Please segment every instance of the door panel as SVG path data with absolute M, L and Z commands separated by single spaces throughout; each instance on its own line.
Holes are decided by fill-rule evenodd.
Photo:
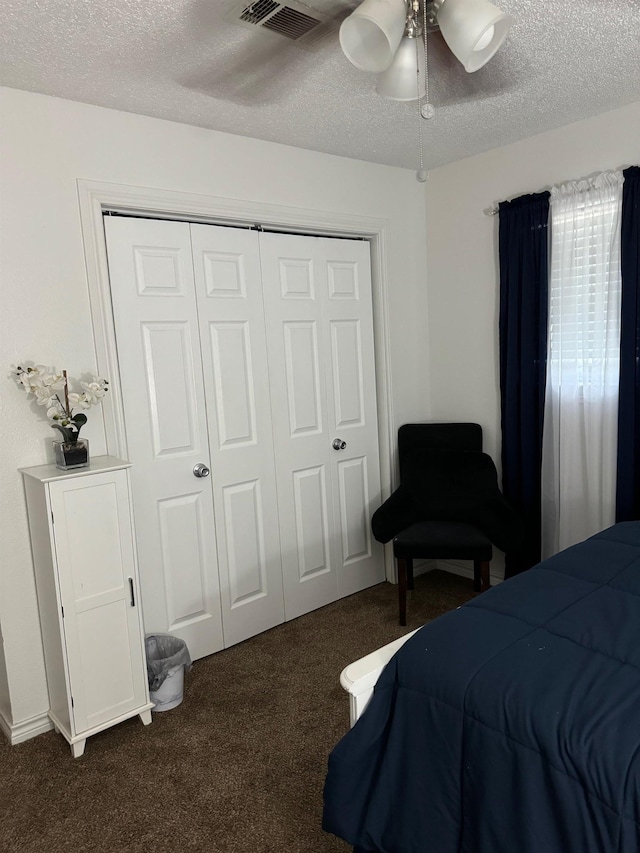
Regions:
M 315 322 L 303 322 L 293 321 L 283 323 L 284 346 L 286 367 L 286 383 L 290 430 L 291 437 L 307 433 L 322 433 L 322 412 L 317 331 Z
M 373 509 L 380 504 L 380 482 L 371 285 L 369 244 L 359 241 L 321 238 L 323 273 L 328 282 L 323 328 L 330 366 L 328 417 L 332 434 L 346 442 L 346 448 L 330 453 L 333 478 L 336 483 L 334 506 L 334 522 L 340 534 L 341 547 L 338 557 L 338 597 L 348 595 L 384 579 L 383 547 L 371 537 L 370 520 Z
M 202 353 L 212 467 L 225 646 L 229 646 L 283 622 L 284 612 L 270 392 L 257 232 L 242 229 L 193 224 L 191 229 L 198 313 L 203 346 Z
M 193 381 L 194 369 L 192 356 L 194 347 L 188 322 L 183 321 L 157 323 L 141 322 L 140 327 L 144 357 L 144 374 L 146 379 L 148 400 L 151 408 L 151 422 L 154 453 L 156 457 L 200 451 L 195 422 L 197 410 L 196 391 Z
M 363 370 L 362 361 L 362 347 L 360 331 L 360 320 L 335 320 L 330 323 L 331 333 L 331 359 L 336 429 L 351 426 L 365 426 L 364 419 Z
M 209 322 L 208 327 L 210 343 L 210 351 L 209 358 L 213 368 L 214 392 L 218 425 L 218 450 L 249 443 L 256 444 L 256 411 L 255 396 L 253 392 L 253 374 L 248 321 L 230 322 Z
M 274 234 L 260 234 L 260 246 L 270 371 L 285 606 L 286 619 L 291 619 L 337 599 L 335 527 L 332 497 L 334 486 L 328 451 L 326 368 L 327 355 L 322 328 L 322 286 L 318 279 L 320 268 L 317 255 L 318 239 L 308 237 Z
M 228 569 L 230 592 L 230 607 L 233 608 L 255 599 L 266 597 L 268 590 L 266 579 L 264 529 L 259 481 L 236 484 L 222 487 L 222 491 L 228 559 Z
M 301 581 L 330 571 L 330 549 L 327 510 L 326 470 L 322 465 L 293 472 L 294 497 L 298 566 L 298 575 Z
M 207 610 L 206 589 L 202 570 L 205 550 L 202 540 L 202 532 L 206 526 L 203 519 L 202 496 L 199 492 L 164 498 L 157 502 L 159 528 L 168 622 L 174 630 L 186 622 L 187 626 L 194 617 L 204 616 Z M 206 518 L 206 525 L 211 522 Z
M 383 549 L 371 540 L 369 529 L 370 512 L 380 492 L 369 253 L 365 242 L 261 233 L 260 242 L 270 367 L 286 618 L 292 618 L 384 579 Z M 333 450 L 332 441 L 338 437 L 347 442 L 345 450 Z
M 190 236 L 188 223 L 106 216 L 105 225 L 129 460 L 134 463 L 131 471 L 146 633 L 167 631 L 185 640 L 194 660 L 223 648 L 221 611 L 211 481 L 193 476 L 195 463 L 210 465 Z
M 340 527 L 342 534 L 342 563 L 345 565 L 372 557 L 371 538 L 368 510 L 370 505 L 367 472 L 367 461 L 365 457 L 340 460 L 337 465 L 339 486 Z

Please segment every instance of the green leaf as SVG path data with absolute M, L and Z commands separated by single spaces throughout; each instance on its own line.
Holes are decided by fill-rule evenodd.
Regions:
M 78 432 L 67 427 L 63 427 L 58 424 L 51 424 L 52 428 L 59 430 L 63 437 L 65 442 L 69 443 L 73 443 L 77 440 Z

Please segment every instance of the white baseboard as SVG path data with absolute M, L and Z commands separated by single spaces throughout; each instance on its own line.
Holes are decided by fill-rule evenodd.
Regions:
M 437 560 L 436 567 L 467 578 L 473 579 L 474 575 L 473 565 L 471 561 Z M 490 572 L 490 580 L 491 586 L 495 586 L 503 581 L 503 577 L 497 574 Z
M 12 746 L 20 743 L 52 729 L 53 725 L 47 713 L 37 715 L 21 722 L 11 725 L 0 711 L 0 729 L 5 735 Z
M 11 725 L 4 715 L 0 709 L 0 730 L 6 737 L 11 742 Z
M 414 576 L 422 575 L 435 569 L 440 569 L 466 578 L 473 579 L 474 574 L 472 561 L 437 560 L 414 561 Z M 503 576 L 491 572 L 490 577 L 490 582 L 493 587 L 502 582 Z

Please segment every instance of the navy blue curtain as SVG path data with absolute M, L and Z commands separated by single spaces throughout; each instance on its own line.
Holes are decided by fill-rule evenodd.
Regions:
M 524 546 L 518 553 L 506 553 L 505 576 L 510 577 L 536 564 L 541 558 L 541 474 L 548 317 L 548 244 L 549 192 L 537 193 L 499 204 L 500 318 L 499 323 L 502 448 L 502 489 L 505 497 L 523 519 L 526 533 Z
M 634 166 L 623 171 L 624 177 L 621 222 L 621 251 L 622 297 L 618 434 L 617 485 L 616 500 L 616 521 L 640 519 L 640 167 Z

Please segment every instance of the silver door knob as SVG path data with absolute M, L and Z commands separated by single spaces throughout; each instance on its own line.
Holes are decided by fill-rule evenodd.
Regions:
M 338 450 L 342 450 L 346 448 L 346 442 L 338 438 L 337 438 L 333 440 L 332 445 L 333 449 Z
M 203 463 L 197 463 L 193 468 L 193 473 L 195 477 L 200 478 L 204 478 L 208 477 L 210 473 L 210 469 Z

